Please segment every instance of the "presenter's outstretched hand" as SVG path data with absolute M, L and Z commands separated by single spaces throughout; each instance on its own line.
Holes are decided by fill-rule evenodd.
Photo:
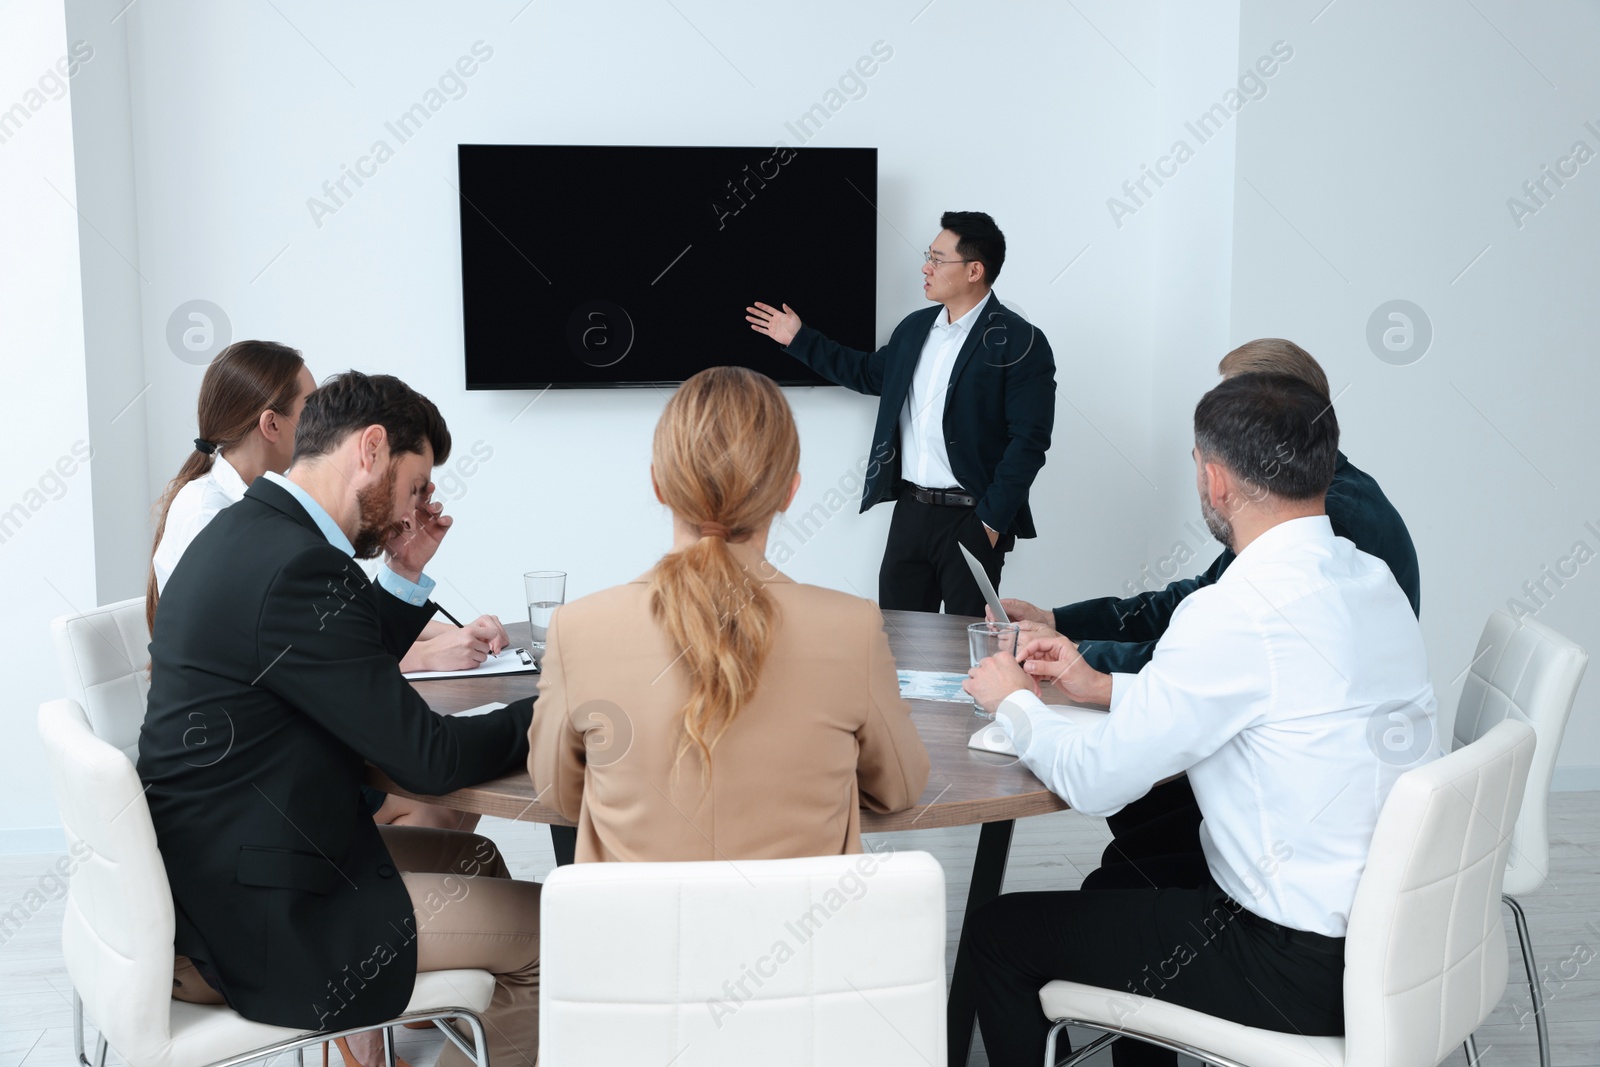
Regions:
M 397 524 L 384 549 L 386 564 L 397 574 L 413 583 L 419 579 L 425 566 L 435 553 L 453 521 L 451 517 L 442 514 L 442 504 L 431 501 L 435 485 L 430 481 Z
M 752 325 L 752 329 L 768 336 L 782 345 L 786 346 L 792 342 L 802 324 L 800 317 L 787 304 L 783 305 L 781 311 L 765 303 L 757 302 L 752 306 L 747 307 L 747 319 Z
M 1092 669 L 1079 654 L 1077 643 L 1058 635 L 1030 640 L 1016 654 L 1026 672 L 1037 680 L 1053 682 L 1063 693 L 1076 702 L 1109 706 L 1112 694 L 1112 676 Z

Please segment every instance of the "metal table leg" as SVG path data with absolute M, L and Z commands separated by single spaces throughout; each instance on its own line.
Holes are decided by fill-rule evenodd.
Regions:
M 576 842 L 576 827 L 563 826 L 551 824 L 549 828 L 557 866 L 571 865 L 574 861 Z
M 1012 819 L 982 824 L 947 1004 L 947 1058 L 949 1067 L 967 1067 L 975 1025 L 976 992 L 969 955 L 968 926 L 975 911 L 999 895 L 1002 887 L 1014 825 Z

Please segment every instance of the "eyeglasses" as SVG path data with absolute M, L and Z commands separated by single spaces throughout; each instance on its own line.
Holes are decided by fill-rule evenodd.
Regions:
M 942 266 L 951 263 L 963 263 L 972 262 L 975 260 L 962 258 L 954 259 L 939 259 L 935 257 L 934 253 L 926 251 L 922 254 L 925 262 L 936 267 Z

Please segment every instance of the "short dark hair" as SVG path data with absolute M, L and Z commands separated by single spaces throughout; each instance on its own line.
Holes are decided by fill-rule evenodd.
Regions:
M 1332 404 L 1305 380 L 1286 375 L 1251 372 L 1229 378 L 1205 394 L 1196 407 L 1194 417 L 1195 442 L 1202 458 L 1218 461 L 1248 485 L 1289 501 L 1304 501 L 1323 496 L 1330 485 L 1337 460 L 1339 430 Z
M 333 451 L 348 435 L 378 424 L 385 429 L 391 454 L 421 454 L 424 441 L 432 446 L 434 466 L 447 461 L 451 445 L 450 433 L 435 404 L 392 375 L 369 375 L 352 370 L 330 377 L 307 397 L 297 428 L 293 461 L 325 455 Z
M 958 235 L 957 254 L 964 259 L 975 260 L 984 266 L 984 283 L 992 287 L 1002 268 L 1006 252 L 1004 235 L 990 215 L 982 212 L 952 212 L 943 213 L 940 222 L 942 228 Z

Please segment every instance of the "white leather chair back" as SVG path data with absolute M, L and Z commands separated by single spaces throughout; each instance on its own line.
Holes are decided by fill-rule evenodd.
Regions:
M 1460 698 L 1454 728 L 1455 747 L 1471 743 L 1507 717 L 1531 724 L 1539 740 L 1509 855 L 1504 892 L 1515 895 L 1533 891 L 1545 882 L 1549 868 L 1548 795 L 1564 732 L 1589 657 L 1585 650 L 1560 634 L 1531 619 L 1518 620 L 1499 610 L 1491 614 L 1481 637 Z
M 1345 1064 L 1393 1067 L 1436 1067 L 1486 1019 L 1503 995 L 1507 978 L 1507 954 L 1500 899 L 1507 855 L 1534 753 L 1535 733 L 1527 724 L 1508 717 L 1471 744 L 1399 777 L 1380 815 L 1351 912 L 1347 935 L 1344 992 L 1346 1016 Z
M 38 720 L 56 799 L 69 846 L 68 857 L 73 869 L 67 896 L 62 942 L 69 978 L 84 1001 L 85 1012 L 109 1042 L 131 1064 L 161 1061 L 168 1054 L 174 948 L 174 911 L 168 882 L 140 779 L 126 755 L 95 735 L 82 708 L 72 699 L 60 699 L 41 705 Z
M 50 624 L 59 664 L 70 697 L 85 710 L 94 733 L 136 761 L 139 731 L 144 719 L 149 685 L 149 633 L 145 620 L 145 599 L 139 597 L 56 619 Z
M 597 863 L 559 867 L 544 885 L 541 904 L 540 1066 L 545 1067 L 602 1067 L 670 1062 L 676 1067 L 787 1062 L 919 1067 L 945 1063 L 945 899 L 943 871 L 924 851 L 735 862 Z

